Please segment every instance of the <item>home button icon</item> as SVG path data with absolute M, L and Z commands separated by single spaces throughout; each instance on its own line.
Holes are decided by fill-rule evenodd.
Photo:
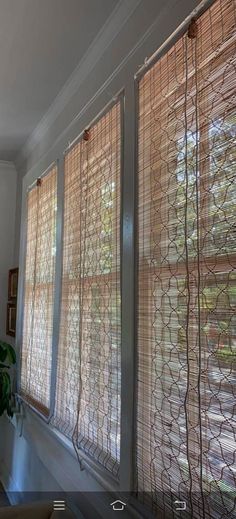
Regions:
M 115 501 L 109 505 L 112 506 L 114 512 L 115 511 L 123 511 L 125 509 L 126 503 L 125 503 L 120 500 L 117 500 Z

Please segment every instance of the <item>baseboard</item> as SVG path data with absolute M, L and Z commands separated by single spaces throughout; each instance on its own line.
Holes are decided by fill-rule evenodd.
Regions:
M 18 488 L 16 483 L 9 472 L 7 467 L 1 458 L 0 463 L 0 479 L 9 501 L 11 505 L 15 505 L 20 504 L 24 502 L 23 494 Z

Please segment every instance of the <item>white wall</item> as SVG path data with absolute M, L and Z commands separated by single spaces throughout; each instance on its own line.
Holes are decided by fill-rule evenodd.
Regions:
M 8 270 L 18 266 L 14 257 L 15 222 L 16 198 L 16 193 L 17 175 L 15 167 L 12 163 L 0 161 L 0 339 L 12 342 L 11 338 L 5 334 L 6 328 L 6 314 L 8 290 Z

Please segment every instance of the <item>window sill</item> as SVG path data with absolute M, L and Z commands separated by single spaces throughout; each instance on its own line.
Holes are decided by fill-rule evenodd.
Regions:
M 71 441 L 44 420 L 34 411 L 26 405 L 24 403 L 12 418 L 6 417 L 16 430 L 18 434 L 23 436 L 30 445 L 46 468 L 52 475 L 62 489 L 63 492 L 76 493 L 76 502 L 78 494 L 78 507 L 81 498 L 86 499 L 89 493 L 92 497 L 91 501 L 98 518 L 105 518 L 109 519 L 110 509 L 110 503 L 121 496 L 119 489 L 119 484 L 101 467 L 90 459 L 85 453 L 81 453 L 82 465 L 82 471 Z M 128 506 L 128 510 L 123 515 L 124 519 L 136 518 L 141 519 L 143 516 L 138 513 L 132 506 Z
M 97 480 L 98 483 L 102 485 L 102 490 L 106 490 L 109 492 L 119 492 L 119 485 L 116 479 L 111 475 L 101 466 L 90 458 L 87 454 L 81 451 L 80 455 L 81 461 L 81 469 L 80 467 L 77 456 L 72 443 L 68 438 L 58 431 L 55 427 L 50 424 L 33 409 L 23 402 L 21 404 L 21 411 L 16 413 L 13 417 L 9 419 L 14 426 L 19 430 L 20 428 L 19 420 L 22 419 L 22 433 L 25 437 L 30 431 L 34 432 L 36 427 L 38 427 L 40 431 L 43 431 L 43 435 L 49 435 L 52 441 L 56 442 L 68 452 L 76 464 L 77 472 L 82 473 L 84 478 L 85 469 Z M 78 491 L 79 485 L 76 490 Z

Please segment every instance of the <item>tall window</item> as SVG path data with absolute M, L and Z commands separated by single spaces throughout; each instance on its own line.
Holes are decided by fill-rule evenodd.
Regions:
M 217 518 L 234 517 L 235 468 L 235 444 L 236 285 L 236 100 L 236 15 L 235 2 L 228 0 L 217 0 L 189 29 L 165 55 L 145 73 L 139 83 L 139 273 L 137 407 L 137 441 L 136 464 L 137 488 L 140 492 L 140 498 L 149 505 L 153 512 L 166 519 L 173 516 L 173 497 L 183 497 L 189 492 L 187 499 L 191 517 Z
M 64 227 L 63 242 L 63 266 L 60 334 L 58 354 L 56 399 L 53 423 L 65 434 L 72 438 L 78 453 L 82 450 L 94 458 L 114 474 L 118 476 L 120 435 L 120 198 L 121 140 L 120 103 L 118 102 L 93 126 L 85 133 L 84 137 L 66 154 L 65 161 Z
M 49 416 L 50 402 L 51 369 L 52 353 L 52 336 L 54 292 L 55 264 L 56 244 L 55 239 L 56 235 L 57 181 L 57 169 L 55 165 L 43 178 L 38 180 L 36 185 L 29 192 L 27 198 L 27 234 L 26 257 L 24 285 L 24 310 L 23 333 L 21 357 L 21 377 L 20 392 L 22 396 L 45 416 Z

